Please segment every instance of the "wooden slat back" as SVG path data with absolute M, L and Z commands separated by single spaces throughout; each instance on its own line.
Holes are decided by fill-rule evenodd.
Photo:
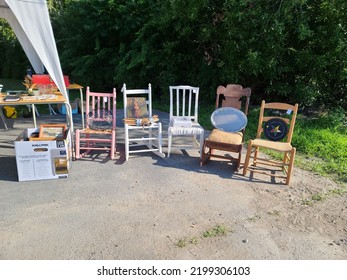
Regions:
M 190 117 L 191 121 L 198 122 L 198 109 L 199 91 L 199 87 L 185 86 L 169 86 L 170 94 L 170 120 L 174 116 L 183 116 Z
M 89 121 L 90 119 L 94 119 L 96 116 L 101 116 L 104 114 L 100 114 L 100 111 L 105 110 L 112 112 L 112 129 L 116 129 L 116 90 L 114 87 L 112 93 L 92 92 L 91 93 L 90 88 L 88 85 L 86 92 L 86 118 L 87 128 L 90 128 L 88 127 Z M 98 119 L 99 120 L 103 120 L 99 117 Z
M 251 89 L 249 88 L 244 88 L 240 85 L 233 84 L 229 84 L 225 87 L 220 85 L 217 89 L 216 104 L 216 109 L 220 107 L 232 107 L 243 110 L 246 115 L 248 114 L 248 110 L 251 93 Z M 243 99 L 245 99 L 244 103 Z

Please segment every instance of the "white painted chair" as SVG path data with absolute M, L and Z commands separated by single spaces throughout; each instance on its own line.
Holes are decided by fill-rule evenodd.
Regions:
M 199 87 L 185 86 L 169 86 L 170 94 L 170 122 L 168 130 L 168 157 L 170 156 L 172 144 L 173 140 L 172 141 L 173 136 L 179 136 L 183 137 L 188 136 L 192 136 L 193 141 L 191 148 L 195 143 L 199 144 L 200 148 L 200 157 L 204 139 L 204 130 L 198 122 L 198 107 L 199 91 Z M 188 146 L 183 144 L 178 145 L 174 145 L 181 148 L 188 148 Z M 199 136 L 199 142 L 197 142 L 196 136 Z
M 129 155 L 135 153 L 153 152 L 162 157 L 166 157 L 162 152 L 162 126 L 161 122 L 154 122 L 152 112 L 152 95 L 151 84 L 148 85 L 148 89 L 127 89 L 124 83 L 122 89 L 123 94 L 124 114 L 125 124 L 124 122 L 125 140 L 125 154 L 126 162 L 129 158 Z M 141 121 L 145 118 L 151 122 L 145 124 Z M 131 119 L 135 122 L 133 125 L 126 122 L 126 121 Z

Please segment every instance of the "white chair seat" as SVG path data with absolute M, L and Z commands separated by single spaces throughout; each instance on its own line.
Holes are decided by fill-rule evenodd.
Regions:
M 204 133 L 204 130 L 199 123 L 194 123 L 193 122 L 192 127 L 176 127 L 170 126 L 168 129 L 168 130 L 171 135 L 200 135 Z

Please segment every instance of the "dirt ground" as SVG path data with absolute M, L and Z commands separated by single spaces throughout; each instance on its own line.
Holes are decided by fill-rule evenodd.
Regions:
M 175 150 L 170 158 L 161 158 L 153 154 L 143 154 L 124 161 L 124 148 L 120 140 L 118 144 L 118 155 L 116 161 L 111 161 L 102 154 L 74 162 L 69 178 L 56 180 L 24 182 L 17 182 L 15 156 L 11 140 L 22 129 L 21 124 L 15 124 L 15 129 L 7 131 L 1 130 L 0 143 L 0 259 L 120 259 L 181 260 L 186 259 L 205 260 L 233 259 L 258 260 L 283 259 L 314 260 L 318 259 L 329 260 L 347 259 L 347 193 L 336 183 L 311 173 L 295 168 L 291 184 L 287 186 L 262 175 L 246 176 L 233 172 L 233 167 L 226 162 L 212 161 L 203 167 L 199 166 L 198 154 L 196 150 L 187 151 Z M 121 127 L 116 138 L 121 137 Z

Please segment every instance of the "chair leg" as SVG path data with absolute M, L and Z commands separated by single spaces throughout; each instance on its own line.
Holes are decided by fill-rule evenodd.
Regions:
M 251 139 L 248 145 L 247 152 L 245 160 L 243 172 L 243 176 L 245 176 L 247 172 L 249 165 L 250 158 L 251 154 L 252 148 L 253 143 Z
M 116 133 L 114 129 L 112 132 L 111 144 L 110 155 L 111 160 L 115 159 L 114 158 L 115 153 L 116 139 Z
M 200 166 L 204 165 L 206 162 L 208 157 L 206 151 L 206 146 L 207 144 L 205 139 L 203 143 L 202 151 L 200 159 Z
M 192 145 L 192 149 L 193 149 L 195 144 L 198 145 L 199 143 L 197 140 L 197 139 L 196 135 L 193 135 L 192 138 L 192 143 L 193 141 Z
M 200 148 L 199 146 L 200 150 L 200 160 L 202 156 L 202 151 L 204 143 L 204 132 L 203 130 L 200 134 Z
M 5 129 L 8 130 L 8 129 L 5 117 L 2 110 L 2 107 L 0 107 L 0 116 L 4 125 Z
M 238 156 L 236 170 L 238 172 L 240 168 L 241 162 L 241 156 L 242 150 L 242 146 L 241 144 L 239 151 L 238 152 Z
M 153 133 L 152 128 L 149 128 L 148 130 L 149 136 L 150 140 L 149 138 L 148 147 L 150 149 L 154 148 L 153 147 L 152 138 L 151 140 Z
M 80 132 L 81 131 L 77 130 L 75 132 L 76 139 L 75 144 L 76 149 L 75 154 L 76 159 L 79 159 L 80 157 Z
M 129 158 L 129 136 L 128 125 L 126 124 L 124 125 L 125 135 L 125 158 L 127 162 Z
M 291 176 L 293 169 L 295 157 L 296 152 L 296 148 L 292 148 L 290 155 L 290 158 L 288 168 L 287 174 L 286 185 L 289 185 L 291 177 Z
M 256 147 L 254 152 L 253 165 L 256 166 L 257 164 L 257 160 L 259 149 L 259 147 Z
M 170 157 L 171 148 L 172 140 L 172 136 L 169 131 L 168 136 L 168 157 Z
M 162 125 L 160 122 L 158 125 L 158 143 L 159 153 L 163 154 L 162 153 Z

